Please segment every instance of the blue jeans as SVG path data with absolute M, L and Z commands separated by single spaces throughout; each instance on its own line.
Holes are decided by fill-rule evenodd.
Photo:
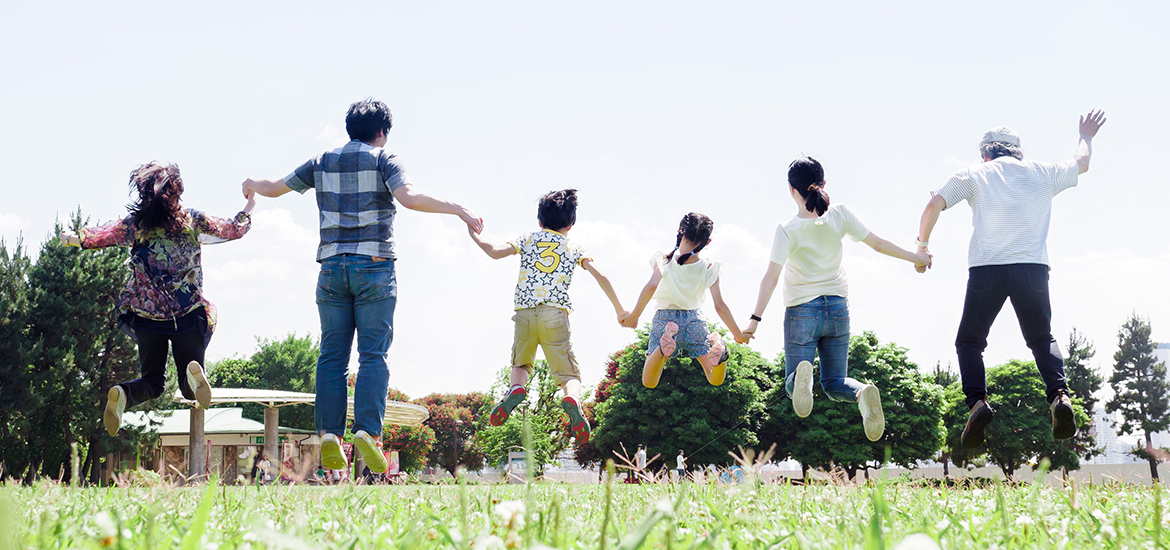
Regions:
M 316 375 L 315 423 L 317 432 L 343 436 L 345 432 L 347 405 L 347 369 L 355 330 L 359 357 L 359 367 L 354 393 L 354 433 L 361 429 L 374 437 L 381 436 L 389 378 L 386 356 L 393 336 L 392 324 L 396 301 L 396 279 L 393 260 L 374 261 L 370 256 L 343 254 L 322 259 L 316 292 L 322 333 Z
M 955 343 L 966 405 L 972 406 L 987 395 L 985 368 L 982 354 L 987 345 L 987 337 L 994 321 L 1006 300 L 1010 299 L 1026 343 L 1033 354 L 1038 369 L 1045 383 L 1048 402 L 1053 401 L 1060 390 L 1067 390 L 1062 353 L 1051 333 L 1051 309 L 1049 291 L 1049 266 L 1041 264 L 1005 264 L 970 267 L 963 313 Z
M 866 385 L 848 376 L 849 326 L 848 302 L 844 296 L 821 296 L 805 303 L 786 308 L 784 322 L 786 377 L 786 389 L 790 397 L 793 391 L 796 368 L 801 361 L 813 362 L 819 350 L 820 360 L 821 386 L 829 398 L 835 401 L 857 402 L 856 393 Z

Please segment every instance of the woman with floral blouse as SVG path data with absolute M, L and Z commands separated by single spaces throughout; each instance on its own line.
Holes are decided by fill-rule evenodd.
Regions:
M 250 213 L 256 203 L 254 197 L 248 197 L 246 207 L 231 219 L 216 218 L 197 210 L 183 208 L 180 199 L 184 189 L 178 166 L 150 162 L 131 172 L 129 185 L 132 193 L 137 193 L 137 201 L 129 206 L 129 216 L 100 226 L 62 233 L 61 238 L 66 245 L 90 249 L 118 246 L 131 246 L 131 274 L 117 301 L 118 325 L 138 344 L 141 378 L 118 384 L 108 391 L 103 420 L 111 437 L 117 433 L 124 409 L 160 396 L 164 390 L 168 343 L 178 369 L 179 388 L 184 397 L 195 401 L 205 409 L 210 405 L 211 391 L 203 370 L 205 350 L 216 325 L 216 307 L 202 295 L 201 245 L 239 239 L 250 229 Z

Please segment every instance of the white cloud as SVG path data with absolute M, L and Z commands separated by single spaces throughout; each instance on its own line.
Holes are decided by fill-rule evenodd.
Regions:
M 342 128 L 332 125 L 325 125 L 316 137 L 320 140 L 330 149 L 339 147 L 350 141 L 347 132 Z

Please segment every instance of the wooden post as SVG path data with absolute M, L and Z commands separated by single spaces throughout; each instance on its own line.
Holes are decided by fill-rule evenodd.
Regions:
M 192 408 L 190 415 L 190 435 L 188 468 L 187 477 L 206 475 L 207 470 L 207 453 L 204 429 L 205 425 L 205 410 L 200 408 Z
M 281 470 L 282 464 L 279 451 L 278 430 L 279 409 L 275 407 L 269 407 L 265 409 L 264 416 L 265 433 L 264 452 L 271 465 L 274 480 L 279 479 L 279 473 Z

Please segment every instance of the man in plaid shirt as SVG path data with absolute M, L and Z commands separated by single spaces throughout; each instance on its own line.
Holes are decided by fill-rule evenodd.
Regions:
M 346 372 L 355 329 L 358 337 L 359 367 L 355 388 L 353 439 L 371 471 L 382 473 L 388 467 L 379 443 L 388 387 L 389 373 L 385 359 L 392 337 L 392 325 L 397 293 L 394 266 L 393 222 L 396 210 L 395 201 L 412 210 L 458 215 L 476 234 L 482 230 L 483 222 L 461 205 L 432 198 L 414 189 L 398 158 L 384 149 L 391 126 L 391 114 L 384 102 L 367 99 L 350 105 L 345 124 L 351 142 L 311 159 L 280 180 L 246 179 L 241 188 L 246 198 L 256 193 L 268 197 L 278 197 L 290 191 L 304 192 L 315 188 L 320 215 L 320 242 L 316 256 L 321 265 L 316 294 L 322 332 L 316 376 L 316 430 L 322 437 L 322 461 L 325 468 L 339 470 L 348 466 L 340 445 L 344 433 L 347 408 Z

